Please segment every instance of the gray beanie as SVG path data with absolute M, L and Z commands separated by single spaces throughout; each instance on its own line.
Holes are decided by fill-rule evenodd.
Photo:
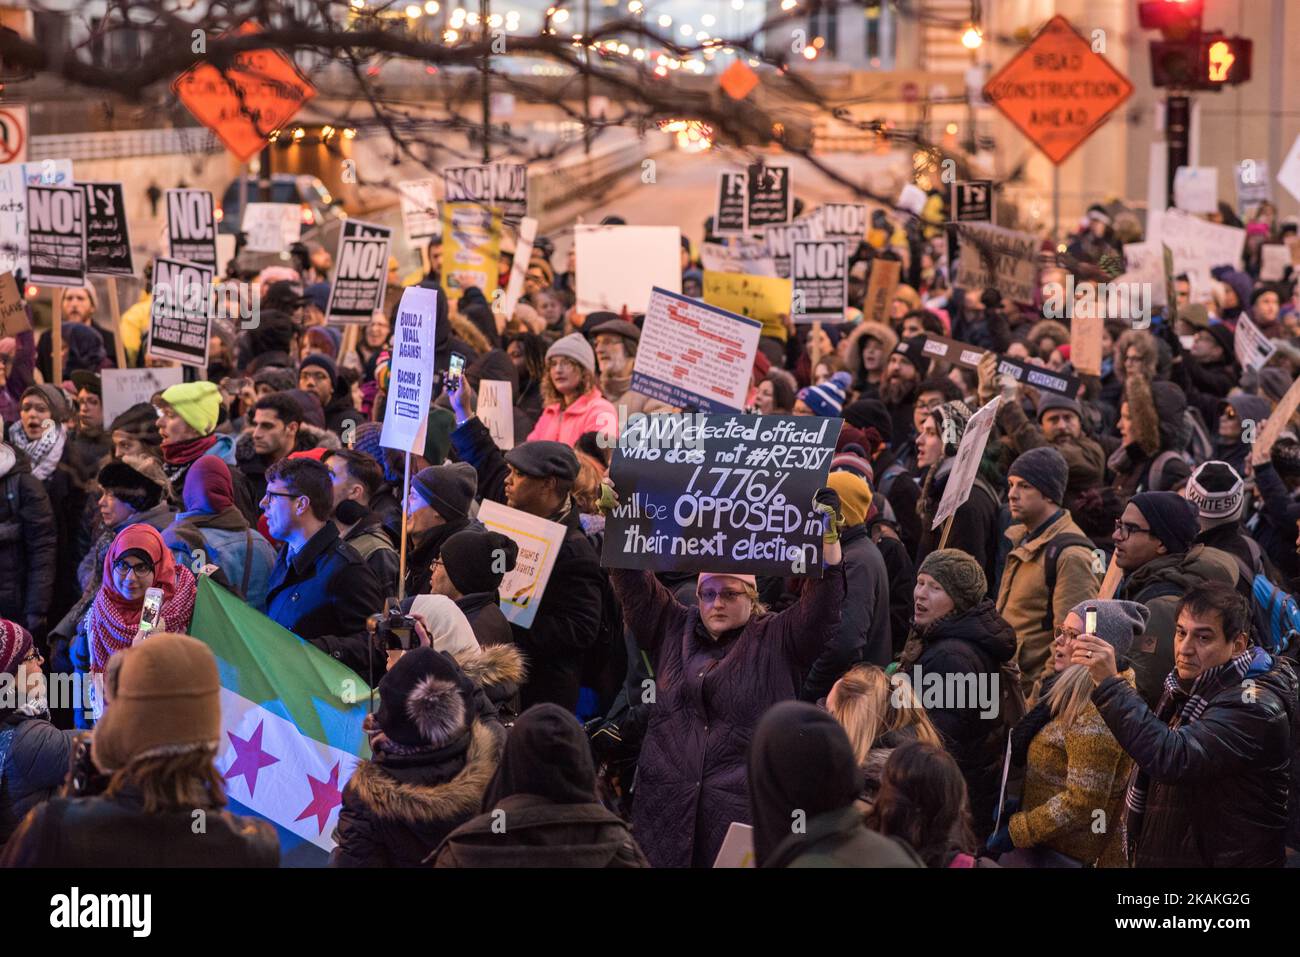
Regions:
M 1028 450 L 1017 457 L 1009 469 L 1008 477 L 1019 477 L 1037 490 L 1048 500 L 1058 505 L 1063 504 L 1068 477 L 1068 465 L 1061 453 L 1055 447 L 1043 446 Z
M 477 474 L 472 465 L 462 462 L 426 467 L 413 477 L 411 487 L 440 515 L 448 522 L 467 517 L 470 506 L 477 492 Z
M 926 557 L 917 574 L 925 573 L 934 579 L 954 602 L 954 614 L 960 615 L 968 611 L 985 598 L 987 591 L 987 581 L 982 568 L 974 558 L 960 549 L 947 548 L 932 552 Z
M 1095 608 L 1097 613 L 1096 636 L 1112 646 L 1118 659 L 1127 656 L 1136 639 L 1143 635 L 1150 615 L 1146 606 L 1137 602 L 1122 600 L 1096 600 L 1082 601 L 1070 611 L 1085 621 L 1085 608 Z
M 595 356 L 592 347 L 586 338 L 579 333 L 573 333 L 559 339 L 547 349 L 546 357 L 548 361 L 554 357 L 567 357 L 590 372 L 595 373 Z

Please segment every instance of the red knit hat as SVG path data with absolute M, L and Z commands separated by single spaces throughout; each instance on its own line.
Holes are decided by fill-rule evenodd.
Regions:
M 16 676 L 20 665 L 30 653 L 33 646 L 33 637 L 21 624 L 5 619 L 0 619 L 0 673 Z

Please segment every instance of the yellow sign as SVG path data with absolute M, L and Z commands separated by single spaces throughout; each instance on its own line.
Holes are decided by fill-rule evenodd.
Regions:
M 790 312 L 792 293 L 791 279 L 705 271 L 703 275 L 703 299 L 707 303 L 740 315 L 755 319 L 762 323 L 761 335 L 785 341 L 788 334 L 781 316 Z
M 491 304 L 498 284 L 502 221 L 500 209 L 488 207 L 475 203 L 443 203 L 442 208 L 442 287 L 449 301 L 457 301 L 467 288 L 477 286 Z

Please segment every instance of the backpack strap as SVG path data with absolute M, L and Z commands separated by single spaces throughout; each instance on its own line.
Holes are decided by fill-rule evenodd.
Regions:
M 1055 631 L 1054 614 L 1054 591 L 1057 579 L 1057 566 L 1060 555 L 1066 548 L 1078 546 L 1091 550 L 1094 546 L 1091 540 L 1081 535 L 1073 533 L 1063 533 L 1052 538 L 1046 545 L 1044 551 L 1044 567 L 1046 602 L 1046 609 L 1042 626 L 1044 631 L 1051 633 Z

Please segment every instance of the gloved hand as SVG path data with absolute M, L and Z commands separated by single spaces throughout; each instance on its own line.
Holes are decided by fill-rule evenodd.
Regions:
M 830 544 L 839 541 L 839 530 L 844 523 L 840 512 L 841 502 L 839 495 L 835 490 L 827 486 L 822 486 L 815 494 L 813 500 L 813 509 L 820 514 L 823 520 L 823 544 Z
M 602 718 L 597 718 L 590 722 L 585 726 L 588 733 L 593 755 L 597 760 L 605 760 L 622 746 L 623 740 L 619 726 Z
M 992 835 L 986 843 L 986 850 L 991 854 L 998 855 L 1015 850 L 1015 846 L 1009 833 L 1009 825 L 1005 825 Z
M 600 494 L 596 503 L 596 507 L 599 513 L 607 517 L 619 504 L 618 497 L 611 481 L 607 479 L 601 486 Z

